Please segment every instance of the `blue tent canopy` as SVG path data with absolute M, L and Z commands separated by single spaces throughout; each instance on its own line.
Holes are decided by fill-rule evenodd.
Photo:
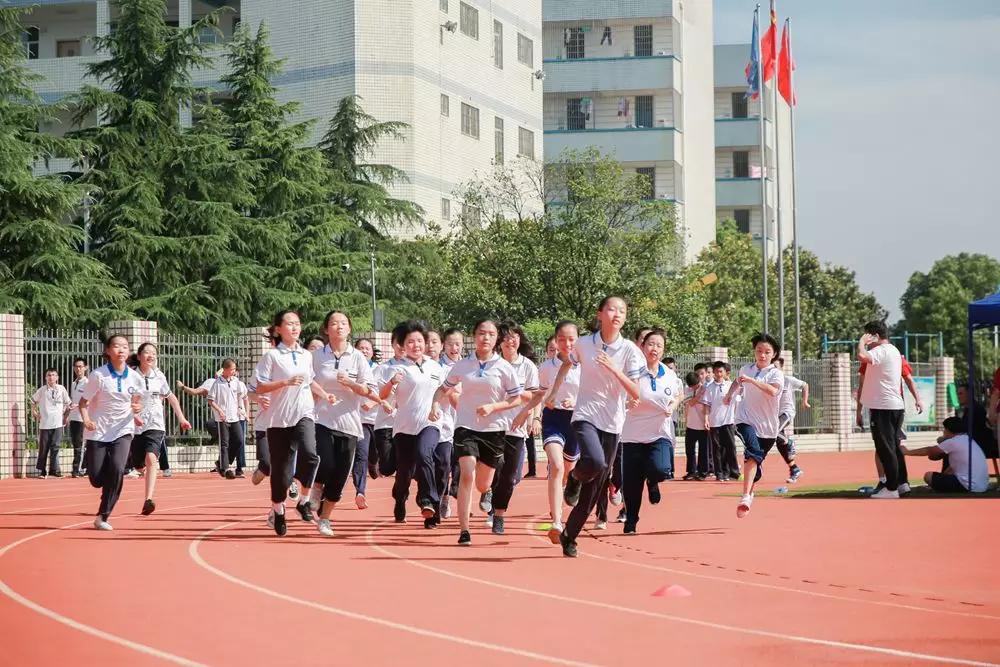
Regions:
M 974 384 L 975 373 L 974 360 L 974 343 L 973 332 L 978 329 L 994 326 L 1000 326 L 1000 289 L 998 292 L 968 304 L 968 374 L 967 379 L 969 401 L 974 401 L 976 396 Z M 971 408 L 966 410 L 967 416 L 967 427 L 969 446 L 971 451 L 972 435 L 972 420 L 973 412 Z M 968 477 L 971 487 L 972 471 L 972 458 L 970 450 Z

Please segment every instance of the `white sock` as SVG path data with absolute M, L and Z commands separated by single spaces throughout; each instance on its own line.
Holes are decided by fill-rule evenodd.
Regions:
M 277 514 L 284 515 L 284 503 L 273 503 L 272 508 L 276 515 Z
M 883 484 L 885 484 L 887 482 L 887 478 L 885 476 L 881 476 L 880 478 L 879 476 L 879 481 Z

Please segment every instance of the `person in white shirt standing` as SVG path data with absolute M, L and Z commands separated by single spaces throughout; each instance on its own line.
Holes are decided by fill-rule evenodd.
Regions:
M 732 385 L 729 379 L 730 365 L 722 360 L 713 362 L 712 367 L 713 380 L 705 387 L 704 398 L 709 407 L 709 434 L 715 459 L 715 473 L 717 481 L 739 480 L 740 471 L 736 456 L 736 409 L 740 396 L 736 396 L 731 400 L 726 400 Z
M 126 363 L 130 350 L 129 340 L 124 335 L 114 334 L 104 341 L 104 353 L 107 363 L 91 373 L 79 403 L 79 408 L 84 422 L 87 453 L 87 466 L 89 482 L 93 487 L 102 489 L 101 500 L 94 524 L 95 529 L 109 531 L 113 528 L 108 520 L 121 494 L 125 467 L 136 426 L 143 425 L 138 415 L 142 408 L 142 394 L 144 387 L 139 373 L 130 370 Z
M 885 488 L 868 497 L 882 499 L 898 499 L 901 493 L 908 493 L 910 489 L 905 459 L 896 434 L 901 430 L 904 416 L 904 404 L 900 389 L 902 378 L 902 360 L 900 352 L 888 339 L 888 329 L 884 322 L 873 321 L 866 324 L 858 345 L 858 359 L 868 364 L 859 402 L 870 411 L 870 422 L 873 441 L 886 478 Z
M 83 454 L 83 435 L 84 431 L 82 418 L 79 411 L 79 401 L 87 382 L 88 368 L 86 360 L 81 357 L 76 357 L 73 364 L 74 379 L 69 390 L 72 405 L 64 425 L 69 427 L 69 435 L 73 449 L 72 478 L 83 476 L 85 458 Z
M 39 451 L 36 465 L 41 479 L 46 478 L 46 462 L 48 458 L 48 474 L 54 477 L 62 477 L 58 458 L 64 420 L 71 409 L 72 401 L 68 392 L 59 382 L 59 376 L 56 368 L 50 368 L 45 371 L 45 385 L 37 389 L 32 397 L 32 413 L 35 420 L 39 422 L 38 447 Z
M 219 429 L 219 475 L 232 480 L 237 476 L 229 466 L 237 460 L 238 451 L 242 437 L 240 418 L 241 383 L 236 376 L 236 362 L 228 358 L 222 361 L 222 374 L 216 379 L 208 393 L 208 405 L 215 414 Z
M 736 421 L 737 430 L 744 444 L 744 470 L 743 495 L 737 509 L 737 518 L 743 518 L 749 513 L 754 497 L 753 491 L 756 483 L 761 478 L 763 461 L 776 442 L 779 424 L 778 417 L 780 394 L 784 384 L 783 373 L 773 364 L 778 354 L 778 343 L 770 334 L 762 333 L 754 336 L 751 340 L 755 361 L 742 367 L 737 380 L 731 386 L 727 399 L 731 402 L 739 395 L 741 399 L 737 408 Z

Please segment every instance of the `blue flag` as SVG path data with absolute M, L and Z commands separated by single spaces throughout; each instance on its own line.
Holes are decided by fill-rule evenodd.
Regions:
M 755 10 L 754 17 L 750 57 L 750 61 L 747 65 L 745 71 L 748 87 L 745 95 L 749 99 L 757 99 L 760 92 L 759 68 L 760 56 L 760 48 L 758 18 L 758 12 Z

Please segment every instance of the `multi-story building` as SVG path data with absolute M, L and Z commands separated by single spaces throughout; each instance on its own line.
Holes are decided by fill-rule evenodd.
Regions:
M 781 189 L 780 212 L 783 247 L 790 245 L 792 240 L 791 128 L 789 107 L 782 97 L 778 96 L 777 149 L 776 153 L 773 93 L 774 78 L 765 85 L 763 97 L 766 111 L 765 132 L 765 161 L 762 169 L 760 127 L 761 99 L 752 100 L 746 98 L 747 85 L 745 71 L 750 52 L 750 44 L 715 46 L 715 165 L 717 218 L 735 220 L 738 230 L 751 234 L 759 244 L 762 238 L 763 220 L 767 219 L 768 253 L 773 257 L 777 249 L 776 207 L 778 203 L 778 183 Z M 761 206 L 766 192 L 766 212 Z
M 544 112 L 546 160 L 555 161 L 565 149 L 583 150 L 592 145 L 615 156 L 628 171 L 649 176 L 652 197 L 674 201 L 686 236 L 686 253 L 688 260 L 715 238 L 715 185 L 714 180 L 712 3 L 675 0 L 544 0 L 544 61 L 545 83 Z
M 417 203 L 424 209 L 427 221 L 447 228 L 462 212 L 462 202 L 455 200 L 455 191 L 476 172 L 489 172 L 493 162 L 523 155 L 542 161 L 541 0 L 302 0 L 279 2 L 272 0 L 167 0 L 167 21 L 182 27 L 221 7 L 229 8 L 221 19 L 221 35 L 206 29 L 202 40 L 212 43 L 229 41 L 237 24 L 244 23 L 253 29 L 266 22 L 275 55 L 284 60 L 283 71 L 275 80 L 280 101 L 300 101 L 299 119 L 316 118 L 313 140 L 321 138 L 340 98 L 359 94 L 364 109 L 380 120 L 402 121 L 410 125 L 403 140 L 383 141 L 371 161 L 391 164 L 405 171 L 409 181 L 391 186 L 394 195 Z M 23 19 L 30 69 L 44 76 L 37 89 L 47 101 L 57 101 L 77 90 L 84 81 L 86 65 L 101 58 L 86 37 L 107 34 L 113 29 L 117 8 L 110 0 L 13 0 L 13 5 L 40 5 Z M 212 68 L 195 73 L 196 83 L 216 87 L 226 67 L 220 50 L 214 55 Z M 48 131 L 61 134 L 71 127 L 67 112 Z M 401 236 L 422 230 L 399 230 Z

